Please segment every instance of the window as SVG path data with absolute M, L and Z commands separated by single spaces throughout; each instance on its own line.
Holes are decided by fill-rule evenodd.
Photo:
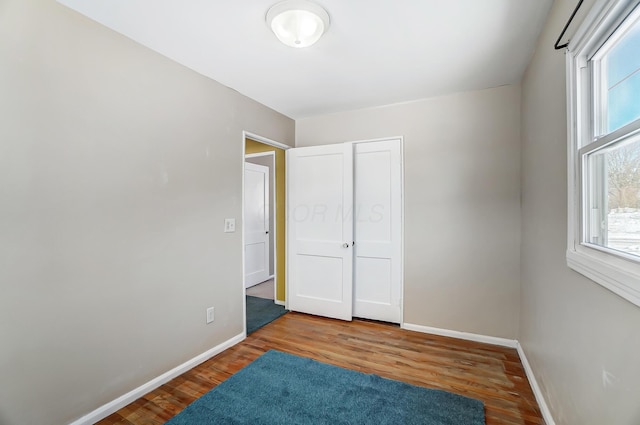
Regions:
M 639 0 L 599 0 L 569 45 L 568 61 L 569 125 L 569 225 L 567 260 L 569 266 L 632 302 L 640 306 L 640 11 Z

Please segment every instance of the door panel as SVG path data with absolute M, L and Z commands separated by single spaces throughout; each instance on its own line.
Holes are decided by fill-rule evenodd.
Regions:
M 245 163 L 244 196 L 244 226 L 245 248 L 245 287 L 247 288 L 269 279 L 269 183 L 269 169 L 265 166 L 249 163 Z
M 399 139 L 386 141 L 359 143 L 355 144 L 355 205 L 357 213 L 355 221 L 355 236 L 354 305 L 353 316 L 397 323 L 402 321 L 401 266 L 401 227 L 402 223 L 401 174 L 401 149 Z
M 343 200 L 341 195 L 344 189 L 344 172 L 343 168 L 344 158 L 343 152 L 332 154 L 312 154 L 298 152 L 295 165 L 299 173 L 296 180 L 303 179 L 301 190 L 296 195 L 296 205 L 292 212 L 296 227 L 297 236 L 300 240 L 327 241 L 343 240 L 344 229 L 336 219 L 342 208 Z
M 393 300 L 390 282 L 392 279 L 392 263 L 390 259 L 382 258 L 375 258 L 359 256 L 356 259 L 355 269 L 359 272 L 358 277 L 359 281 L 365 283 L 361 285 L 355 284 L 356 293 L 356 301 L 363 302 L 363 300 L 381 305 L 390 305 Z
M 385 142 L 357 143 L 355 147 L 356 153 L 355 190 L 357 213 L 356 221 L 357 231 L 361 237 L 369 241 L 381 241 L 386 243 L 391 240 L 392 225 L 392 217 L 390 213 L 392 205 L 391 177 L 392 169 L 391 164 L 392 156 Z
M 353 194 L 353 146 L 346 144 L 289 149 L 287 153 L 288 187 L 288 306 L 290 310 L 348 320 L 352 319 L 353 297 L 353 220 L 352 216 Z
M 343 300 L 343 291 L 341 290 L 344 285 L 343 278 L 343 259 L 334 257 L 314 255 L 298 255 L 298 294 L 318 300 L 341 303 Z M 337 285 L 327 285 L 326 281 L 333 282 L 340 282 L 343 284 Z

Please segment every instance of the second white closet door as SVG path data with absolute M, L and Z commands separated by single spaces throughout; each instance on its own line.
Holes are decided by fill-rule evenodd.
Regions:
M 356 243 L 354 247 L 354 297 L 353 316 L 396 323 L 400 323 L 402 319 L 402 289 L 401 278 L 402 274 L 401 253 L 402 247 L 401 236 L 402 232 L 401 153 L 400 139 L 355 144 L 354 189 L 354 230 Z

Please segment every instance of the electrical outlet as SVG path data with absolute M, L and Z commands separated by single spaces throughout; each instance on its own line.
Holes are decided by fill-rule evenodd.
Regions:
M 214 321 L 214 307 L 210 307 L 209 309 L 208 307 L 206 311 L 207 315 L 207 324 L 208 324 Z
M 227 218 L 226 220 L 225 218 L 224 231 L 226 233 L 235 232 L 235 219 L 231 218 Z

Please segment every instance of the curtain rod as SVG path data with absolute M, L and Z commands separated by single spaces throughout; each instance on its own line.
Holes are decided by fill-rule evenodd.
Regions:
M 564 36 L 568 28 L 572 22 L 576 14 L 580 8 L 584 0 L 580 0 L 577 5 L 566 24 L 565 25 L 560 35 L 556 41 L 554 46 L 556 50 L 560 50 L 565 48 L 568 47 L 569 42 L 563 43 L 565 44 L 559 45 L 559 44 L 561 40 Z

